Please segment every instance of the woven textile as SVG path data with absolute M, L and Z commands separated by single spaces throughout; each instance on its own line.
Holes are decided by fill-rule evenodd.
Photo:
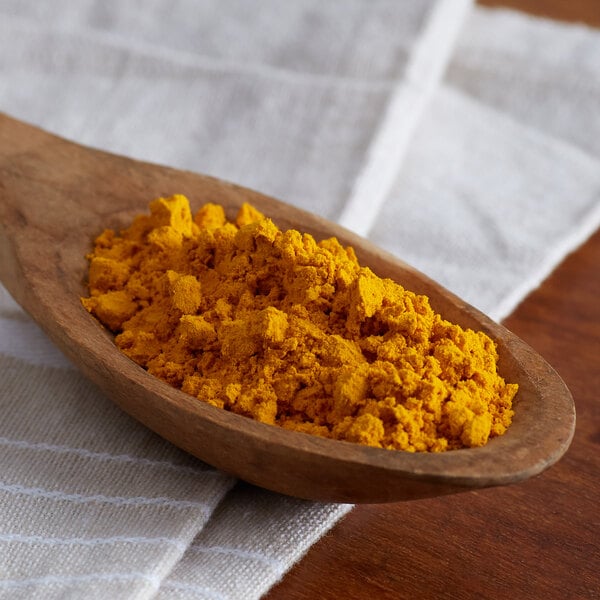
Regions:
M 583 27 L 562 25 L 510 12 L 476 8 L 461 0 L 349 0 L 341 5 L 320 0 L 275 1 L 153 0 L 146 2 L 0 0 L 0 110 L 77 141 L 137 158 L 218 176 L 271 194 L 346 225 L 419 268 L 497 319 L 506 316 L 564 257 L 598 227 L 600 220 L 600 127 L 596 107 L 600 89 L 600 32 Z M 309 502 L 280 496 L 240 483 L 176 449 L 123 414 L 76 371 L 1 287 L 0 290 L 0 599 L 258 599 L 352 506 Z

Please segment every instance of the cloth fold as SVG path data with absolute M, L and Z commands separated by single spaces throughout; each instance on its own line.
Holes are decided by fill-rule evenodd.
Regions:
M 600 125 L 594 108 L 600 85 L 600 33 L 585 27 L 557 24 L 511 12 L 470 7 L 470 2 L 351 0 L 340 7 L 317 0 L 290 3 L 205 0 L 152 0 L 143 5 L 112 0 L 40 2 L 0 0 L 0 110 L 80 142 L 134 157 L 219 176 L 271 194 L 350 226 L 435 278 L 495 318 L 502 318 L 600 223 Z M 242 484 L 178 450 L 123 414 L 77 373 L 0 286 L 0 574 L 0 598 L 119 598 L 249 599 L 261 597 L 351 506 L 309 502 L 284 497 Z

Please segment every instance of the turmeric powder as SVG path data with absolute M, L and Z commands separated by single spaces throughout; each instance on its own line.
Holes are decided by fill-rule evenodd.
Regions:
M 249 204 L 243 204 L 234 222 L 227 221 L 223 207 L 207 203 L 193 217 L 186 197 L 179 195 L 152 201 L 149 214 L 136 217 L 130 227 L 118 234 L 108 229 L 99 236 L 89 257 L 89 298 L 82 299 L 84 306 L 114 333 L 117 346 L 150 373 L 211 405 L 291 430 L 388 449 L 435 452 L 484 445 L 490 437 L 503 434 L 511 422 L 516 384 L 507 384 L 497 372 L 497 347 L 487 335 L 451 324 L 433 311 L 426 296 L 418 295 L 360 265 L 352 249 L 343 247 L 335 237 L 318 242 L 310 235 L 293 230 L 283 231 Z

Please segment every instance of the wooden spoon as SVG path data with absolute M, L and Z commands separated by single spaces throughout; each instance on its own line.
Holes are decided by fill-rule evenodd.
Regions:
M 365 240 L 336 225 L 251 190 L 202 175 L 144 163 L 77 145 L 0 114 L 0 279 L 13 296 L 82 372 L 104 390 L 122 409 L 171 442 L 204 461 L 253 484 L 282 493 L 314 500 L 349 502 L 385 502 L 419 498 L 517 482 L 537 474 L 557 461 L 566 451 L 574 434 L 575 414 L 572 396 L 555 371 L 536 353 L 513 334 L 414 269 Z M 294 228 L 312 233 L 318 240 L 335 235 L 344 244 L 353 246 L 362 264 L 370 266 L 378 275 L 394 279 L 407 288 L 429 296 L 433 308 L 449 320 L 466 327 L 483 330 L 497 342 L 500 356 L 499 369 L 504 378 L 521 386 L 514 403 L 514 422 L 505 435 L 491 440 L 485 447 L 435 454 L 388 451 L 283 430 L 210 406 L 151 376 L 117 349 L 111 334 L 83 309 L 79 297 L 86 295 L 87 254 L 95 237 L 106 227 L 119 229 L 129 224 L 134 215 L 146 212 L 150 199 L 175 193 L 187 194 L 194 210 L 209 200 L 223 204 L 231 218 L 244 200 L 252 203 L 282 228 Z

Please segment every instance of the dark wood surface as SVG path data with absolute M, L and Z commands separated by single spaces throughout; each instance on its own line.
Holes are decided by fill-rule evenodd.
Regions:
M 597 394 L 600 389 L 600 231 L 566 259 L 547 280 L 520 305 L 504 324 L 542 354 L 558 371 L 573 393 L 577 410 L 577 428 L 571 448 L 560 462 L 536 478 L 513 486 L 465 493 L 454 496 L 385 505 L 363 505 L 355 508 L 298 563 L 268 595 L 266 600 L 347 599 L 551 599 L 572 600 L 600 598 L 600 405 Z M 600 1 L 587 1 L 520 2 L 516 0 L 505 3 L 549 16 L 600 25 Z
M 545 17 L 575 23 L 584 23 L 596 27 L 600 27 L 600 2 L 597 0 L 478 0 L 478 4 L 483 6 L 514 9 L 521 10 L 535 16 Z

